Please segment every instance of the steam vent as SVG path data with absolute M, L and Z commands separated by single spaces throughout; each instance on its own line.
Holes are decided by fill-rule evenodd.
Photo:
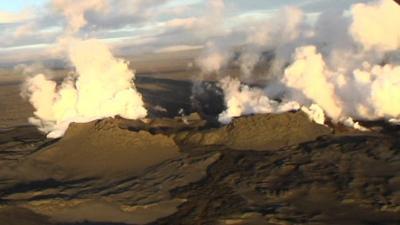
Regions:
M 24 1 L 0 1 L 0 225 L 400 225 L 400 2 L 396 0 L 299 1 L 231 0 L 184 1 L 180 0 L 28 0 Z

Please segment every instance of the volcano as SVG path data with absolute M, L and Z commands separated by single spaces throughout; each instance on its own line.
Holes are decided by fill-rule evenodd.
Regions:
M 285 223 L 308 224 L 396 224 L 399 220 L 400 157 L 398 135 L 395 130 L 363 132 L 346 128 L 331 128 L 313 123 L 301 111 L 275 115 L 271 114 L 249 116 L 237 118 L 229 125 L 219 127 L 195 114 L 190 116 L 160 119 L 130 120 L 119 118 L 99 120 L 84 124 L 72 124 L 63 138 L 50 141 L 39 135 L 32 139 L 37 131 L 21 128 L 27 135 L 19 136 L 12 148 L 8 147 L 7 158 L 1 157 L 0 218 L 3 224 L 71 224 L 191 224 L 195 221 L 199 224 L 280 224 Z M 2 131 L 2 136 L 15 137 L 16 133 L 11 131 Z M 7 145 L 3 141 L 2 154 Z
M 400 8 L 398 0 L 350 1 L 299 1 L 285 7 L 278 1 L 226 1 L 222 0 L 184 1 L 49 0 L 21 10 L 10 8 L 10 3 L 0 3 L 6 10 L 0 9 L 1 42 L 0 65 L 9 65 L 13 68 L 0 68 L 0 225 L 329 225 L 400 225 L 400 28 Z

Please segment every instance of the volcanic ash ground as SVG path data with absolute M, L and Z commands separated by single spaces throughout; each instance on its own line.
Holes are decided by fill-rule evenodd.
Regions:
M 194 224 L 248 224 L 397 224 L 400 220 L 400 160 L 398 134 L 394 127 L 372 127 L 371 132 L 361 132 L 342 127 L 331 128 L 311 122 L 303 112 L 290 112 L 278 115 L 268 114 L 236 118 L 228 126 L 219 126 L 203 119 L 197 114 L 174 118 L 135 120 L 119 118 L 98 120 L 82 124 L 72 123 L 62 139 L 49 140 L 29 126 L 1 131 L 0 172 L 0 221 L 4 224 L 32 225 L 77 224 Z

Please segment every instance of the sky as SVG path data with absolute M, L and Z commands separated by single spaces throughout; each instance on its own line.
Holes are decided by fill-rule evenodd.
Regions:
M 40 6 L 45 4 L 46 2 L 46 0 L 14 0 L 12 1 L 2 0 L 0 4 L 2 11 L 15 12 L 17 12 L 24 9 L 24 8 L 34 6 Z
M 300 8 L 309 16 L 311 20 L 321 12 L 328 10 L 344 10 L 349 8 L 351 4 L 359 2 L 369 2 L 367 0 L 234 0 L 104 0 L 107 4 L 104 9 L 97 11 L 88 11 L 83 15 L 87 23 L 80 31 L 79 36 L 86 38 L 98 38 L 110 43 L 121 54 L 125 55 L 189 49 L 204 46 L 209 39 L 235 32 L 240 36 L 240 31 L 247 27 L 255 21 L 261 23 L 284 6 L 291 6 Z M 54 57 L 51 50 L 65 32 L 66 26 L 65 18 L 56 6 L 57 2 L 68 2 L 67 6 L 76 11 L 83 2 L 98 1 L 96 0 L 12 0 L 0 0 L 0 65 L 43 59 Z M 219 1 L 225 3 L 222 7 L 212 3 Z

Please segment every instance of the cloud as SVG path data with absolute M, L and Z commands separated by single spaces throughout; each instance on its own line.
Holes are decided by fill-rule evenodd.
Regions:
M 108 8 L 107 4 L 105 0 L 87 0 L 83 1 L 77 0 L 52 0 L 51 5 L 55 10 L 63 14 L 68 21 L 68 25 L 67 29 L 74 33 L 78 31 L 88 23 L 85 14 L 90 11 L 100 11 L 104 12 Z
M 187 18 L 179 18 L 170 20 L 166 22 L 166 27 L 168 28 L 172 28 L 172 29 L 176 28 L 193 29 L 197 27 L 195 26 L 199 26 L 199 22 L 198 18 L 194 17 L 191 17 Z
M 400 46 L 400 29 L 395 29 L 400 27 L 400 14 L 399 16 L 400 6 L 391 0 L 386 0 L 370 4 L 364 4 L 360 3 L 353 6 L 351 12 L 354 16 L 354 20 L 350 28 L 350 32 L 354 38 L 356 40 L 365 48 L 368 50 L 374 48 L 378 48 L 382 50 L 397 50 Z
M 33 19 L 34 15 L 33 14 L 30 10 L 26 10 L 19 12 L 15 13 L 11 12 L 0 11 L 0 24 L 11 24 L 20 23 L 28 20 Z
M 282 104 L 294 101 L 303 106 L 303 110 L 315 120 L 320 122 L 324 120 L 324 113 L 332 121 L 363 130 L 353 119 L 360 120 L 371 120 L 384 119 L 388 121 L 398 121 L 400 117 L 400 42 L 400 36 L 398 30 L 394 28 L 400 20 L 400 7 L 391 0 L 377 0 L 369 3 L 359 3 L 338 13 L 329 9 L 318 17 L 316 23 L 305 23 L 301 9 L 292 9 L 278 12 L 277 18 L 285 18 L 280 20 L 276 19 L 266 20 L 262 26 L 257 26 L 249 32 L 248 45 L 237 49 L 228 49 L 224 53 L 219 45 L 207 45 L 203 52 L 210 58 L 202 56 L 198 58 L 204 62 L 198 64 L 205 73 L 216 73 L 225 95 L 225 101 L 227 108 L 220 116 L 226 121 L 233 116 L 255 113 L 275 112 L 269 99 L 279 98 Z M 268 62 L 275 75 L 273 79 L 269 79 L 269 85 L 262 89 L 254 89 L 238 82 L 227 82 L 221 78 L 223 74 L 222 68 L 226 61 L 226 57 L 215 58 L 216 52 L 228 55 L 234 51 L 239 59 L 240 65 L 246 63 L 246 73 L 254 74 L 251 66 L 261 61 L 262 56 L 267 53 L 272 53 Z M 219 43 L 227 43 L 232 36 L 226 36 L 220 39 Z M 267 79 L 271 73 L 261 78 Z M 239 78 L 245 80 L 243 76 Z
M 119 45 L 130 49 L 130 54 L 146 51 L 152 51 L 172 45 L 203 45 L 216 37 L 236 34 L 242 36 L 245 29 L 256 20 L 264 18 L 256 16 L 246 16 L 258 11 L 260 15 L 265 15 L 285 5 L 298 5 L 299 1 L 289 0 L 282 1 L 274 0 L 270 1 L 254 0 L 250 5 L 248 1 L 240 0 L 225 1 L 221 0 L 193 1 L 159 0 L 90 0 L 86 1 L 70 0 L 54 0 L 39 7 L 25 10 L 21 12 L 3 15 L 3 21 L 8 23 L 0 23 L 0 47 L 10 49 L 20 47 L 45 44 L 51 46 L 65 29 L 75 30 L 80 29 L 79 36 L 106 39 L 114 45 Z M 353 0 L 347 2 L 343 0 L 335 1 L 319 0 L 321 1 L 300 1 L 304 3 L 302 7 L 306 8 L 305 13 L 319 10 L 327 6 L 331 8 L 340 8 L 350 4 Z M 66 17 L 71 17 L 72 13 L 75 18 L 68 18 L 74 21 L 70 28 L 66 27 Z
M 170 46 L 164 47 L 156 51 L 157 53 L 161 53 L 174 52 L 180 51 L 195 50 L 203 48 L 203 45 L 172 45 L 174 46 Z

